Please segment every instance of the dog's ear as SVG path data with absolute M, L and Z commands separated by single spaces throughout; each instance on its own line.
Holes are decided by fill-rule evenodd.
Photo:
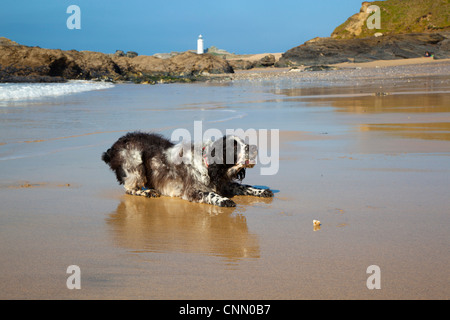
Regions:
M 223 151 L 225 143 L 226 143 L 223 138 L 219 139 L 218 139 L 204 148 L 204 152 L 203 156 L 206 157 L 209 164 L 215 163 L 219 164 L 223 164 L 224 162 L 224 153 Z
M 225 174 L 224 170 L 222 169 L 224 168 L 223 166 L 216 163 L 212 163 L 214 164 L 209 165 L 208 170 L 208 174 L 211 182 L 215 183 L 216 184 L 221 182 L 222 181 Z
M 234 136 L 224 136 L 222 140 L 223 144 L 222 149 L 223 147 L 222 157 L 224 165 L 225 164 L 231 165 L 235 164 L 238 157 L 239 149 L 238 143 L 235 138 Z

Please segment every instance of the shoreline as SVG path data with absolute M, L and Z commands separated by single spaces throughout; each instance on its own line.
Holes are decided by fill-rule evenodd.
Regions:
M 122 57 L 98 52 L 78 51 L 66 51 L 54 49 L 44 49 L 37 47 L 28 47 L 16 44 L 0 45 L 1 52 L 4 57 L 0 59 L 0 83 L 56 83 L 67 82 L 71 80 L 86 80 L 119 83 L 152 84 L 182 83 L 253 79 L 286 76 L 293 78 L 291 74 L 300 73 L 302 78 L 308 78 L 312 71 L 342 71 L 367 70 L 419 66 L 446 66 L 450 64 L 450 58 L 444 59 L 436 59 L 432 57 L 409 58 L 390 60 L 376 60 L 368 62 L 348 62 L 317 65 L 313 64 L 285 66 L 279 63 L 285 53 L 236 54 L 229 56 L 223 56 L 205 53 L 200 55 L 188 51 L 166 59 L 157 58 L 153 56 Z M 434 71 L 427 74 L 435 74 Z
M 401 59 L 389 60 L 379 60 L 368 62 L 349 62 L 325 65 L 326 66 L 333 67 L 337 69 L 368 69 L 390 67 L 409 66 L 430 64 L 441 65 L 450 65 L 450 59 L 436 59 L 424 57 L 422 58 Z M 303 71 L 310 66 L 298 66 L 296 67 L 278 67 L 256 68 L 251 69 L 247 70 L 238 70 L 234 72 L 236 73 L 243 74 L 247 73 L 270 72 L 284 72 L 294 70 Z
M 351 68 L 355 67 L 364 68 L 390 67 L 410 65 L 418 65 L 427 64 L 450 63 L 450 59 L 434 59 L 430 57 L 424 57 L 420 58 L 401 59 L 391 60 L 378 60 L 369 62 L 365 62 L 355 63 L 349 62 L 334 64 L 331 65 L 342 68 Z
M 423 57 L 419 58 L 388 60 L 379 60 L 368 62 L 363 62 L 357 63 L 349 62 L 319 66 L 325 70 L 308 70 L 309 66 L 291 67 L 257 67 L 245 70 L 241 69 L 236 70 L 232 73 L 210 74 L 206 73 L 193 77 L 173 79 L 166 81 L 162 79 L 153 83 L 146 82 L 137 84 L 150 84 L 183 83 L 210 82 L 217 82 L 221 83 L 232 82 L 238 80 L 269 80 L 277 78 L 304 79 L 310 79 L 319 78 L 319 75 L 331 75 L 331 71 L 340 71 L 342 76 L 352 78 L 358 73 L 362 73 L 368 71 L 394 70 L 397 68 L 405 68 L 396 73 L 407 72 L 407 76 L 412 77 L 444 75 L 448 75 L 450 71 L 444 70 L 436 72 L 436 68 L 450 68 L 450 59 L 436 59 Z M 250 56 L 258 56 L 258 58 L 248 57 L 253 61 L 257 61 L 260 57 L 268 54 L 263 54 Z M 130 81 L 118 81 L 112 83 L 134 83 Z M 436 67 L 435 69 L 427 71 L 426 66 Z M 416 67 L 423 69 L 420 73 L 415 70 Z M 367 79 L 371 76 L 367 74 Z
M 318 66 L 319 70 L 307 66 L 291 68 L 257 68 L 246 70 L 238 70 L 233 74 L 228 74 L 216 75 L 208 80 L 213 82 L 217 81 L 223 83 L 237 81 L 263 81 L 288 79 L 295 82 L 297 81 L 309 86 L 314 85 L 315 81 L 320 86 L 319 82 L 330 82 L 334 85 L 340 83 L 345 84 L 351 81 L 357 81 L 352 85 L 357 85 L 361 82 L 373 80 L 379 80 L 386 81 L 390 79 L 398 79 L 426 77 L 448 76 L 450 73 L 450 59 L 434 60 L 431 58 L 414 58 L 416 59 L 392 60 L 382 60 L 370 62 L 358 63 L 345 63 L 323 66 Z

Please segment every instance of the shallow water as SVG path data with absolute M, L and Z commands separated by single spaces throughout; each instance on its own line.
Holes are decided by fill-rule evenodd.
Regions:
M 154 86 L 122 84 L 106 89 L 30 100 L 13 100 L 0 109 L 0 222 L 0 298 L 41 298 L 250 299 L 449 299 L 448 247 L 450 159 L 450 86 L 448 77 L 429 77 L 391 83 L 371 81 L 356 85 L 347 82 L 306 85 L 289 79 L 222 83 L 171 84 Z M 280 129 L 280 166 L 276 175 L 260 175 L 259 165 L 247 173 L 246 183 L 273 188 L 275 199 L 236 197 L 237 208 L 219 208 L 170 198 L 148 199 L 125 195 L 99 156 L 118 138 L 130 130 L 153 131 L 170 136 L 175 128 L 184 128 L 193 133 L 194 121 L 201 121 L 204 129 Z M 78 265 L 81 270 L 81 290 L 69 290 L 66 286 L 68 265 Z M 378 265 L 381 270 L 381 290 L 369 290 L 366 285 L 369 265 Z M 313 227 L 313 218 L 322 221 L 319 229 Z M 380 97 L 377 92 L 389 92 Z

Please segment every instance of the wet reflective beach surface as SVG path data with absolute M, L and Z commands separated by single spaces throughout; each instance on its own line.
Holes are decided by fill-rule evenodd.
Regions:
M 115 298 L 146 299 L 447 299 L 449 295 L 449 256 L 450 116 L 450 77 L 441 74 L 396 80 L 370 79 L 338 83 L 305 83 L 287 80 L 241 81 L 226 83 L 171 84 L 154 86 L 119 84 L 104 89 L 32 100 L 1 101 L 0 109 L 0 222 L 0 298 L 69 299 Z M 275 198 L 235 197 L 237 208 L 221 208 L 165 197 L 150 199 L 126 195 L 99 156 L 119 137 L 129 131 L 155 131 L 170 137 L 174 129 L 183 128 L 193 132 L 194 121 L 202 121 L 203 129 L 280 129 L 280 141 L 271 141 L 271 147 L 280 147 L 279 171 L 274 175 L 260 175 L 262 163 L 248 171 L 244 183 L 268 187 L 275 191 Z M 368 290 L 366 268 L 375 264 L 381 269 L 381 290 Z M 69 265 L 78 265 L 81 271 L 81 290 L 69 290 L 66 285 Z M 320 220 L 321 226 L 313 226 L 313 220 Z

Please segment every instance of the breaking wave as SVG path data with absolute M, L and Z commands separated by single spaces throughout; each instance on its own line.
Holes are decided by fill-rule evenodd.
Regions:
M 0 84 L 0 101 L 10 101 L 33 100 L 43 98 L 54 97 L 77 93 L 96 90 L 108 89 L 114 87 L 113 83 L 86 81 L 81 81 L 77 80 L 75 81 L 70 81 L 66 83 L 6 83 Z

